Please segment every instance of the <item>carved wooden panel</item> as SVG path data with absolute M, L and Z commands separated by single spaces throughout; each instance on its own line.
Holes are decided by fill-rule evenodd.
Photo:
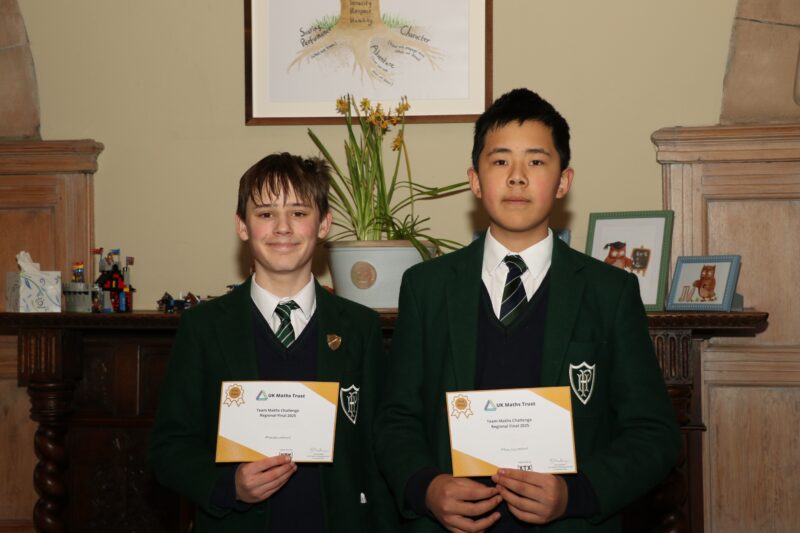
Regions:
M 800 299 L 798 268 L 800 253 L 800 124 L 663 129 L 652 134 L 663 175 L 664 208 L 675 210 L 672 252 L 672 265 L 678 255 L 705 255 L 734 254 L 742 256 L 737 292 L 743 294 L 745 306 L 770 311 L 770 326 L 755 338 L 713 338 L 701 347 L 704 418 L 709 428 L 704 441 L 705 487 L 705 526 L 708 531 L 793 531 L 800 522 L 797 509 L 787 504 L 786 495 L 796 499 L 798 485 L 792 472 L 800 471 L 800 454 L 796 452 L 798 441 L 788 434 L 800 426 L 798 363 L 800 359 L 800 332 L 796 302 Z
M 711 450 L 709 469 L 715 472 L 709 487 L 712 505 L 710 530 L 715 531 L 796 531 L 800 522 L 800 508 L 797 504 L 800 487 L 798 451 L 800 444 L 797 421 L 800 410 L 800 387 L 714 385 L 709 387 L 709 442 Z

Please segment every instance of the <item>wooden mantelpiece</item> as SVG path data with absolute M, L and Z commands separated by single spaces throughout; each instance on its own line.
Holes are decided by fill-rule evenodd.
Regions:
M 179 319 L 177 315 L 137 312 L 130 314 L 34 314 L 0 313 L 0 332 L 19 335 L 18 372 L 19 385 L 27 387 L 31 403 L 31 418 L 39 424 L 34 444 L 39 460 L 33 480 L 40 497 L 33 514 L 36 527 L 43 531 L 86 530 L 145 531 L 161 529 L 186 532 L 190 516 L 181 500 L 156 484 L 145 462 L 145 448 L 157 401 L 159 387 Z M 710 336 L 753 335 L 766 327 L 767 312 L 735 313 L 649 313 L 650 331 L 684 437 L 685 452 L 680 465 L 663 485 L 630 509 L 626 516 L 628 531 L 641 531 L 644 524 L 657 525 L 665 531 L 702 531 L 702 474 L 701 435 L 704 430 L 698 386 L 700 344 Z M 390 339 L 396 316 L 387 314 L 382 316 L 385 339 Z

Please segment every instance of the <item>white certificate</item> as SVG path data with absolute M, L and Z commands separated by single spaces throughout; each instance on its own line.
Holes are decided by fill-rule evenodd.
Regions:
M 453 472 L 454 477 L 491 476 L 500 468 L 518 469 L 543 473 L 577 473 L 573 432 L 570 387 L 563 387 L 447 392 L 446 397 L 451 444 Z
M 331 382 L 244 381 L 222 382 L 216 455 L 216 462 L 247 462 L 278 455 L 289 455 L 294 462 L 333 462 L 336 417 L 339 395 L 339 383 Z

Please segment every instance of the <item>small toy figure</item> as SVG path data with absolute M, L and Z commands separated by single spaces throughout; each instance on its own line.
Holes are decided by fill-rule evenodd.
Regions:
M 99 299 L 101 312 L 129 312 L 133 310 L 133 294 L 135 290 L 130 284 L 130 274 L 129 267 L 133 262 L 131 257 L 126 260 L 125 273 L 121 270 L 119 261 L 120 249 L 112 249 L 103 257 L 103 248 L 96 248 L 91 251 L 100 256 L 99 265 L 100 274 L 95 282 L 101 292 Z
M 188 309 L 194 307 L 202 301 L 191 292 L 189 292 L 183 299 L 184 304 L 183 309 Z
M 102 272 L 106 270 L 106 263 L 105 259 L 102 254 L 104 249 L 101 247 L 97 248 L 94 248 L 90 250 L 92 254 L 98 256 L 98 272 Z
M 694 287 L 698 288 L 698 294 L 700 297 L 700 301 L 712 301 L 716 300 L 715 288 L 716 284 L 715 273 L 716 265 L 703 265 L 700 275 L 700 279 L 694 281 L 693 286 Z
M 631 272 L 644 276 L 646 275 L 646 271 L 648 267 L 651 253 L 650 249 L 645 248 L 643 245 L 634 249 L 632 253 L 631 262 Z
M 85 283 L 84 275 L 84 271 L 85 267 L 84 263 L 80 261 L 73 263 L 72 268 L 72 274 L 71 281 L 74 283 Z
M 124 281 L 127 286 L 131 286 L 131 268 L 134 264 L 134 256 L 126 256 L 126 266 L 122 269 Z
M 164 313 L 175 313 L 175 301 L 173 297 L 166 291 L 161 298 L 157 301 L 158 311 Z
M 631 259 L 626 256 L 626 243 L 624 242 L 616 241 L 605 245 L 604 249 L 609 248 L 608 254 L 604 261 L 606 263 L 622 269 L 630 269 L 632 265 Z

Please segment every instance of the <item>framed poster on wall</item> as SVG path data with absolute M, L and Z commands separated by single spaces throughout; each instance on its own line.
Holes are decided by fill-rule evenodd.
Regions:
M 303 0 L 302 5 L 284 0 L 245 0 L 245 69 L 246 125 L 342 123 L 342 119 L 336 112 L 335 99 L 347 94 L 377 102 L 395 102 L 405 95 L 411 106 L 406 122 L 473 122 L 492 100 L 492 0 Z

